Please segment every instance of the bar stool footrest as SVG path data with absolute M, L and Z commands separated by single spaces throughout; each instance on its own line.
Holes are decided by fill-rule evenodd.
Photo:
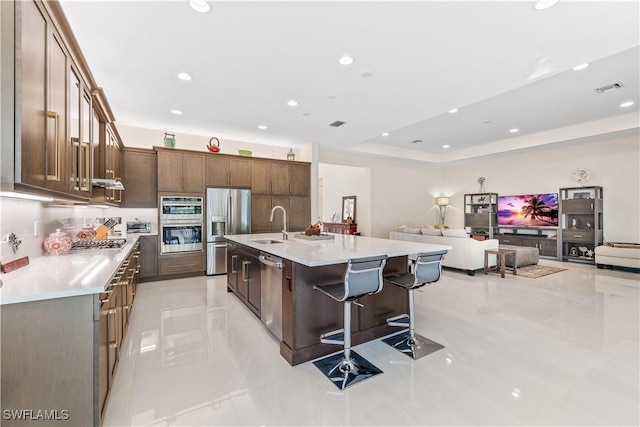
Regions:
M 344 345 L 344 329 L 340 329 L 325 333 L 320 335 L 320 339 L 321 343 L 328 344 Z
M 404 327 L 407 328 L 410 326 L 410 318 L 408 314 L 403 314 L 396 316 L 386 319 L 386 322 L 388 326 Z

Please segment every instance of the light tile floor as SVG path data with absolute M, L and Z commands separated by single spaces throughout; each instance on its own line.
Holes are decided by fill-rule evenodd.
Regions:
M 565 267 L 569 270 L 536 279 L 508 275 L 502 280 L 498 274 L 468 276 L 464 273 L 446 269 L 441 280 L 416 294 L 417 332 L 445 345 L 444 349 L 415 362 L 378 340 L 356 346 L 356 350 L 385 373 L 341 392 L 309 362 L 291 368 L 279 354 L 279 345 L 254 315 L 226 290 L 226 276 L 202 277 L 140 284 L 104 420 L 104 426 L 234 426 L 238 425 L 283 426 L 410 426 L 490 425 L 495 426 L 533 425 L 552 426 L 640 426 L 639 319 L 640 274 L 628 272 L 599 270 L 592 266 L 541 260 L 542 264 Z

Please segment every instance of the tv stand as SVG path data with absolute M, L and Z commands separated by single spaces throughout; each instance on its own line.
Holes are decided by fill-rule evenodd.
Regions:
M 558 229 L 554 228 L 543 228 L 523 226 L 521 227 L 495 227 L 495 237 L 499 240 L 500 244 L 530 247 L 534 247 L 538 248 L 540 257 L 557 258 L 558 254 L 557 234 Z

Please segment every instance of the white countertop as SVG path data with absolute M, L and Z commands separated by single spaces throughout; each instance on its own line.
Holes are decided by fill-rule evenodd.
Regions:
M 390 257 L 411 255 L 423 252 L 432 252 L 442 250 L 451 250 L 450 246 L 425 243 L 403 241 L 352 235 L 335 234 L 333 240 L 322 240 L 312 241 L 295 238 L 294 233 L 290 233 L 289 240 L 282 240 L 282 233 L 267 233 L 260 234 L 224 235 L 228 240 L 266 252 L 279 257 L 311 267 L 344 263 L 353 258 L 386 255 Z M 274 239 L 283 243 L 267 244 L 254 242 L 261 239 Z
M 128 242 L 122 249 L 95 249 L 78 252 L 72 252 L 66 255 L 59 256 L 47 255 L 30 260 L 30 264 L 9 273 L 0 274 L 0 279 L 3 283 L 0 289 L 0 305 L 100 293 L 104 291 L 114 273 L 129 254 L 135 244 L 143 233 L 126 235 Z

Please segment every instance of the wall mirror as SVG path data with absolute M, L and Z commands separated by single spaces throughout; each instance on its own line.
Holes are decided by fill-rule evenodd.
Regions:
M 344 196 L 342 203 L 342 222 L 346 222 L 350 219 L 354 224 L 356 220 L 356 196 Z

